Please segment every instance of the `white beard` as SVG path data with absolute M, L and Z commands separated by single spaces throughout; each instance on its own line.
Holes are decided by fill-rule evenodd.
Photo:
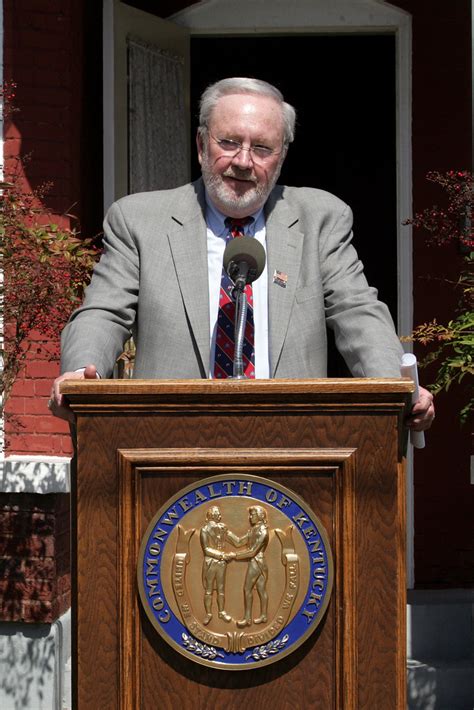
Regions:
M 201 167 L 203 180 L 210 198 L 219 210 L 225 214 L 237 210 L 249 215 L 260 209 L 266 202 L 279 176 L 281 165 L 283 161 L 280 162 L 270 180 L 266 185 L 256 183 L 251 187 L 242 195 L 236 195 L 226 183 L 222 175 L 213 173 L 209 164 L 207 153 L 204 149 L 202 156 Z M 224 174 L 229 177 L 235 176 L 247 178 L 250 171 L 239 171 L 234 168 L 230 167 Z

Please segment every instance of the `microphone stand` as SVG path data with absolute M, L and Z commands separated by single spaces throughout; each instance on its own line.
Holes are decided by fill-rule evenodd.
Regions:
M 235 330 L 234 340 L 235 344 L 233 370 L 233 379 L 248 379 L 244 373 L 243 350 L 244 339 L 247 311 L 247 298 L 245 290 L 235 289 L 236 309 Z
M 244 260 L 241 264 L 240 272 L 235 282 L 235 286 L 232 293 L 236 303 L 235 327 L 234 334 L 235 349 L 234 351 L 233 374 L 232 379 L 248 379 L 244 373 L 243 348 L 248 305 L 245 290 L 249 268 L 248 264 Z

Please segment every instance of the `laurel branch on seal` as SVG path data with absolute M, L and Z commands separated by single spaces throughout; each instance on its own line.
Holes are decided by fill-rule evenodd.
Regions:
M 183 644 L 187 649 L 195 654 L 208 659 L 212 660 L 219 656 L 219 657 L 224 658 L 224 654 L 218 652 L 215 647 L 206 645 L 199 642 L 192 637 L 184 633 L 182 633 Z
M 290 636 L 287 634 L 280 639 L 276 639 L 271 641 L 265 645 L 255 647 L 252 652 L 252 653 L 246 656 L 246 660 L 252 658 L 258 661 L 266 658 L 270 655 L 275 654 L 282 650 L 288 641 Z

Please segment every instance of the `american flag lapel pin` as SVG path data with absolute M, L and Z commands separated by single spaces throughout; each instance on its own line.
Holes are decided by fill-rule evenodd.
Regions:
M 286 288 L 288 280 L 288 276 L 286 273 L 276 270 L 275 269 L 273 276 L 273 283 L 274 283 L 282 287 L 282 288 Z

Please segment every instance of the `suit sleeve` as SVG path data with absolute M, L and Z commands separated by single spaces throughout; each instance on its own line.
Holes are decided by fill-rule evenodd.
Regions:
M 104 223 L 104 251 L 99 262 L 95 268 L 91 282 L 86 290 L 83 304 L 72 315 L 62 334 L 61 341 L 61 372 L 72 371 L 93 363 L 102 377 L 110 376 L 117 358 L 123 350 L 123 345 L 130 336 L 135 322 L 138 301 L 139 281 L 139 255 L 137 247 L 128 227 L 119 203 L 114 203 L 107 214 Z
M 321 267 L 325 301 L 326 323 L 334 332 L 337 347 L 343 356 L 353 376 L 364 377 L 400 377 L 400 361 L 403 351 L 387 306 L 377 299 L 377 291 L 369 286 L 363 272 L 363 267 L 352 244 L 352 212 L 348 206 L 344 205 L 332 228 L 320 245 Z

